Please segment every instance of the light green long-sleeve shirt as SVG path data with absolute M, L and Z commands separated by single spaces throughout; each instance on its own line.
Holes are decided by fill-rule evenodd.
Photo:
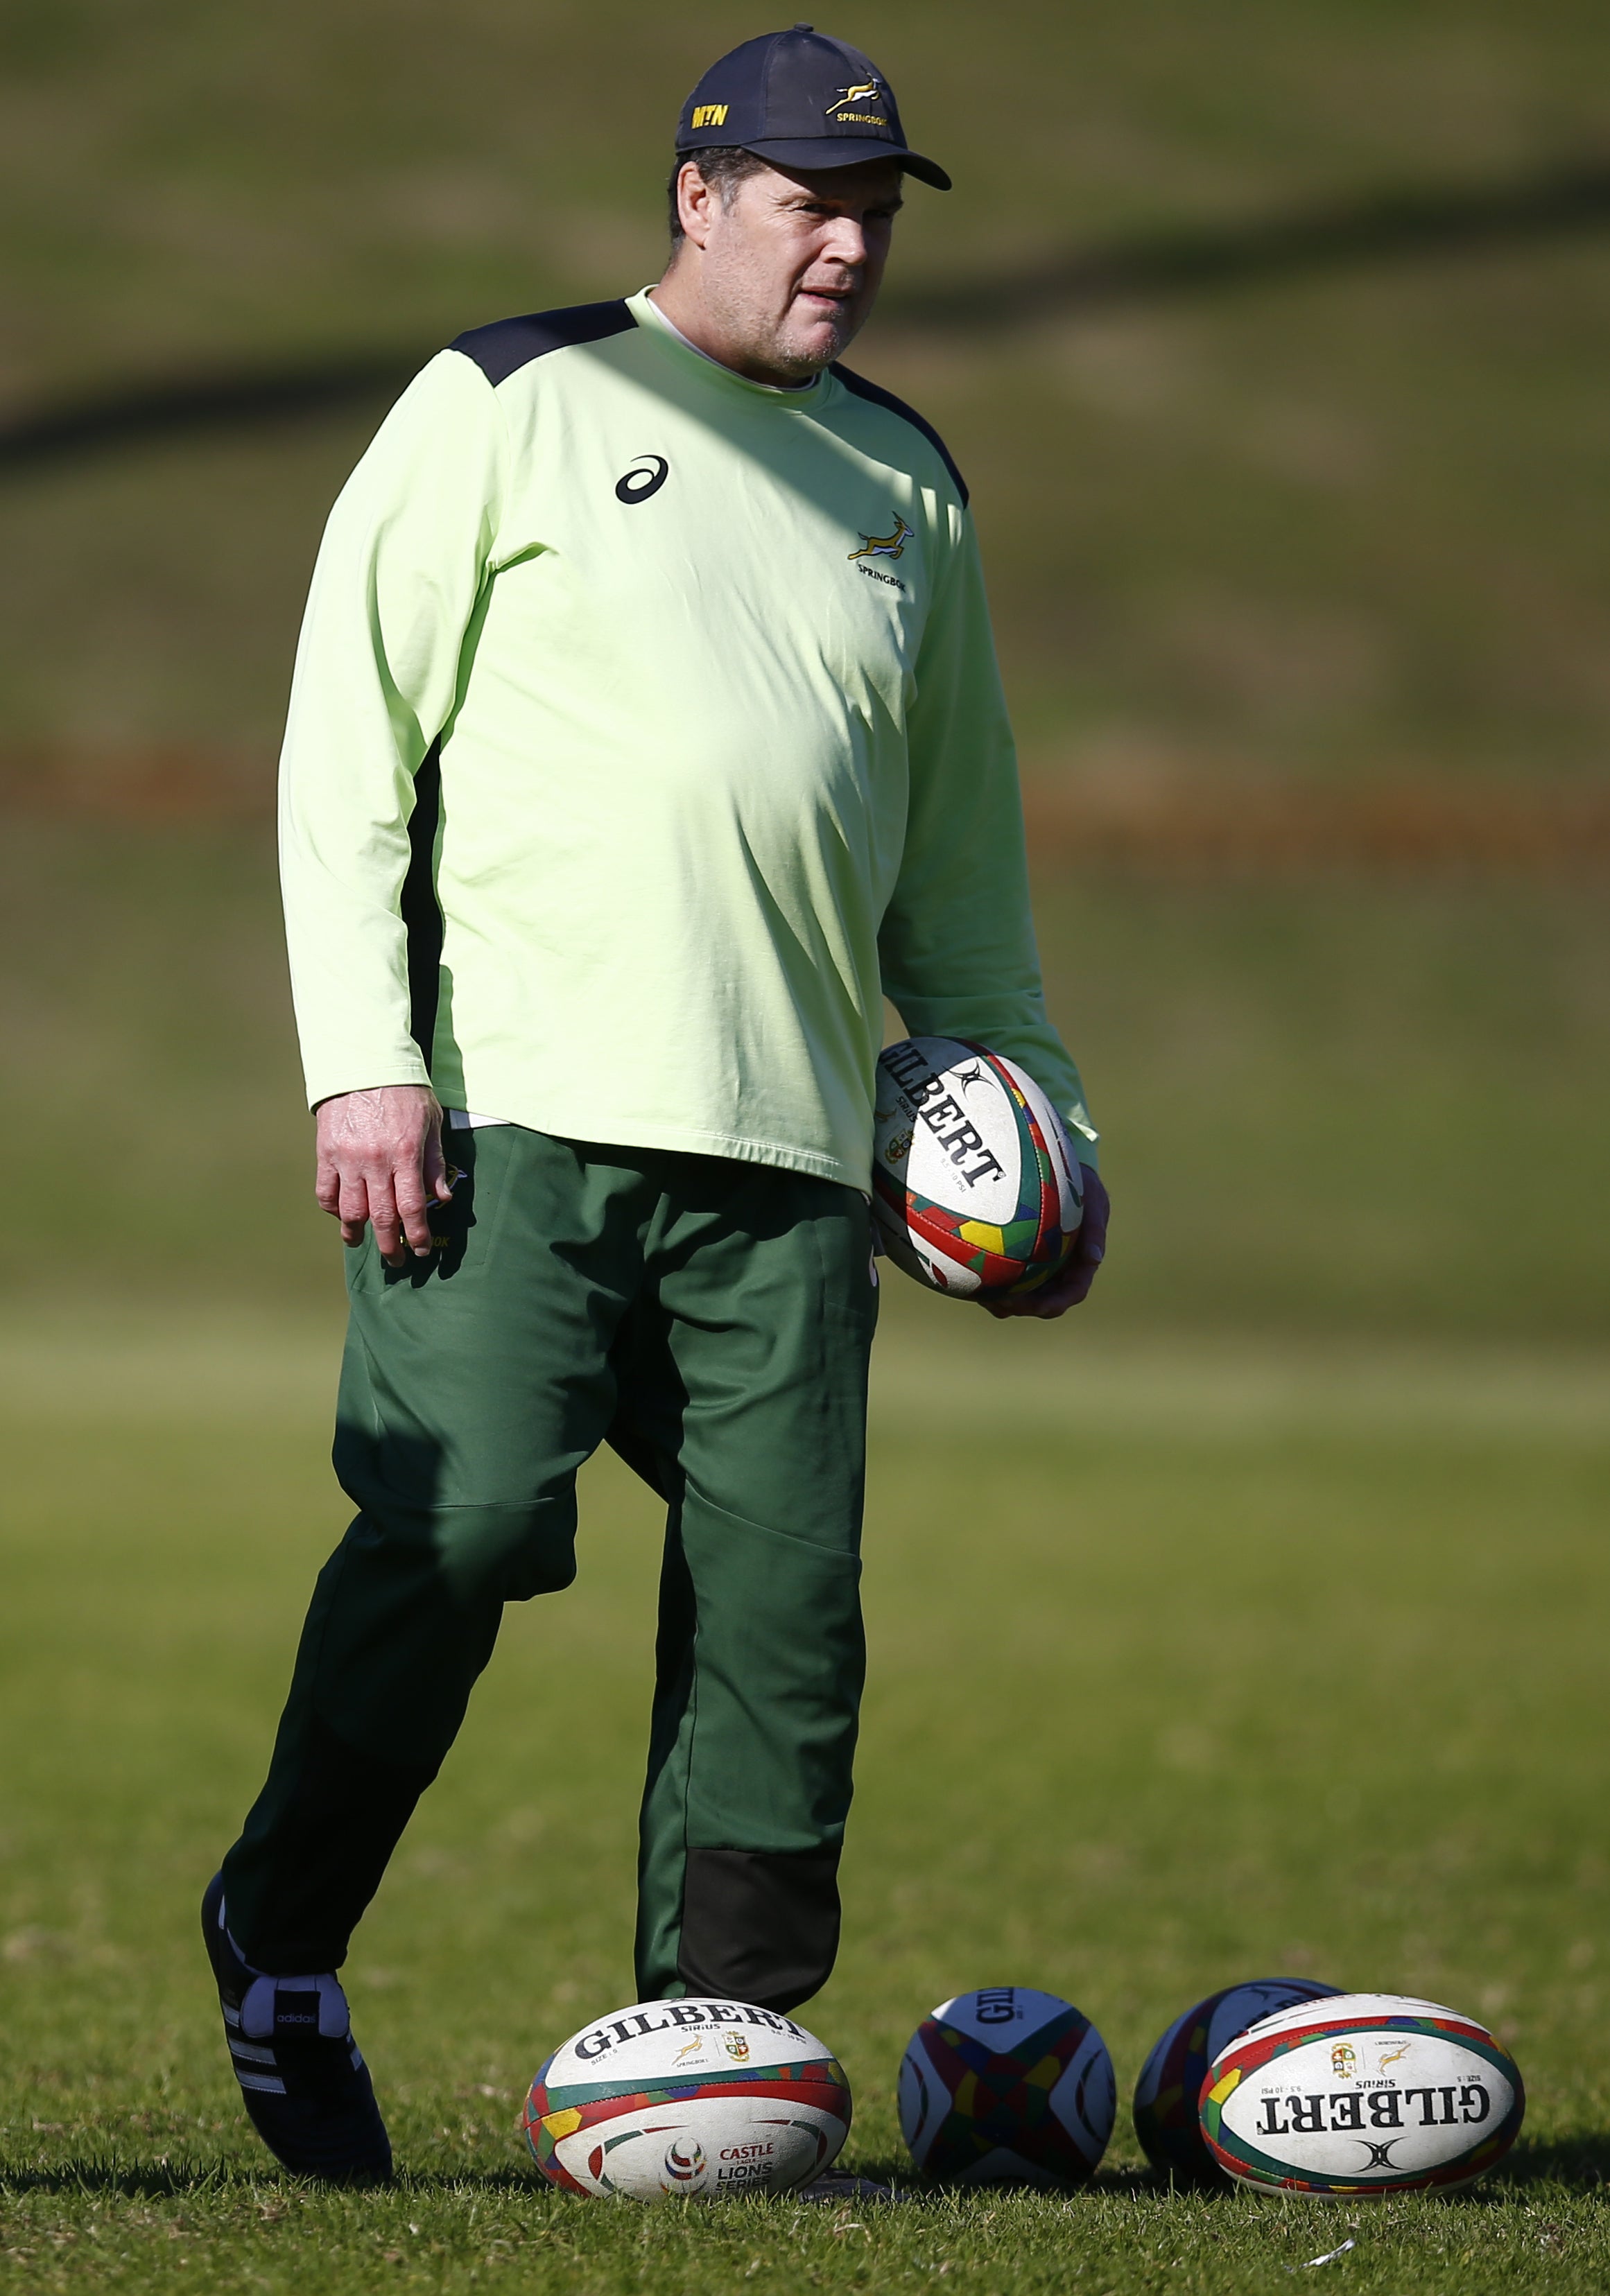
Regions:
M 978 1038 L 1022 1062 L 1091 1141 L 1076 1070 L 1045 1014 L 1031 922 L 1015 767 L 965 491 L 938 439 L 899 401 L 836 369 L 799 392 L 752 385 L 687 346 L 643 296 L 479 329 L 429 364 L 394 408 L 333 507 L 301 635 L 282 768 L 282 882 L 309 1101 L 366 1086 L 431 1080 L 442 1102 L 567 1137 L 742 1158 L 868 1185 L 882 989 L 912 1030 Z

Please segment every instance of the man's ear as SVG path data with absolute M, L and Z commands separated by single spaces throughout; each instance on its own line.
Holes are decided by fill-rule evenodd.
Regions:
M 708 244 L 719 192 L 705 182 L 694 160 L 683 162 L 678 176 L 678 205 L 685 237 L 702 250 Z

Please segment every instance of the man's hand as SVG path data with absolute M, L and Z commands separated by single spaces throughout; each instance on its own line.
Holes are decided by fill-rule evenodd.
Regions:
M 1072 1254 L 1058 1273 L 1039 1288 L 1016 1298 L 981 1301 L 991 1315 L 1001 1319 L 1022 1316 L 1053 1319 L 1085 1300 L 1105 1254 L 1109 1212 L 1108 1193 L 1094 1168 L 1081 1164 L 1084 1190 L 1083 1217 Z
M 372 1223 L 381 1257 L 391 1267 L 405 1265 L 408 1250 L 422 1258 L 431 1253 L 430 1210 L 432 1203 L 451 1201 L 441 1145 L 442 1111 L 428 1086 L 399 1085 L 355 1091 L 321 1102 L 316 1110 L 316 1198 L 322 1209 L 340 1222 L 342 1242 L 350 1248 L 361 1243 L 365 1225 Z

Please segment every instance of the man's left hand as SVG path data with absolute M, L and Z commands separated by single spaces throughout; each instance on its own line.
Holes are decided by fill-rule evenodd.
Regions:
M 1084 1194 L 1083 1216 L 1072 1253 L 1063 1267 L 1042 1286 L 1019 1297 L 980 1302 L 998 1319 L 1024 1316 L 1052 1320 L 1085 1300 L 1105 1254 L 1109 1212 L 1109 1198 L 1100 1177 L 1093 1168 L 1081 1164 Z

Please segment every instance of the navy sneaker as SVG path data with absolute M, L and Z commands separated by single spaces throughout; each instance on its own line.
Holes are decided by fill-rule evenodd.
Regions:
M 388 2180 L 393 2169 L 389 2138 L 374 2097 L 370 2074 L 353 2038 L 345 1996 L 334 1974 L 275 1976 L 257 1972 L 243 1960 L 227 1930 L 221 1874 L 209 1883 L 201 1905 L 203 1936 L 218 1986 L 231 2062 L 253 2126 L 279 2161 L 292 2172 L 340 2184 L 366 2184 Z

